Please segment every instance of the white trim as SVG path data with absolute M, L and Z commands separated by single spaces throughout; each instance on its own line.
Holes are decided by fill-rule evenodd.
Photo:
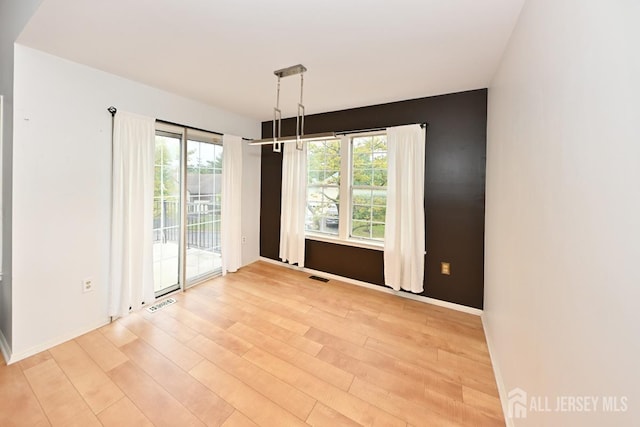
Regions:
M 9 345 L 1 329 L 0 332 L 0 351 L 1 351 L 5 361 L 7 365 L 10 363 L 11 354 L 11 350 Z
M 197 285 L 218 277 L 222 276 L 221 268 L 216 270 L 208 272 L 190 279 L 191 281 L 187 280 L 185 286 L 177 291 L 185 291 Z M 162 297 L 169 296 L 169 294 L 167 294 Z
M 9 360 L 5 360 L 8 364 L 12 364 L 21 360 L 46 350 L 95 330 L 110 323 L 108 319 L 107 320 L 94 323 L 92 326 L 80 329 L 70 333 L 68 333 L 56 338 L 35 346 L 19 354 L 12 353 Z
M 307 232 L 305 235 L 305 239 L 324 242 L 342 245 L 362 248 L 375 250 L 382 251 L 384 250 L 384 245 L 381 241 L 380 243 L 363 240 L 353 239 L 342 239 L 338 237 L 331 235 L 325 235 Z
M 306 267 L 302 268 L 275 260 L 261 256 L 259 260 L 284 267 L 327 278 L 332 279 L 386 293 L 417 301 L 439 306 L 474 315 L 481 316 L 483 311 L 475 308 L 453 303 L 419 295 L 412 294 L 407 292 L 396 291 L 390 288 L 353 279 L 317 270 L 310 269 Z
M 352 208 L 351 191 L 351 175 L 350 171 L 351 159 L 351 145 L 347 136 L 344 135 L 340 137 L 340 172 L 339 195 L 339 200 L 347 202 L 342 204 L 343 209 L 340 208 L 338 229 L 339 233 L 338 239 L 342 242 L 347 241 L 349 236 L 349 229 L 351 225 Z
M 506 427 L 515 427 L 514 420 L 508 416 L 508 395 L 501 372 L 497 364 L 497 360 L 495 357 L 493 342 L 487 326 L 487 321 L 486 316 L 482 313 L 481 318 L 484 333 L 496 382 L 504 418 L 505 419 Z

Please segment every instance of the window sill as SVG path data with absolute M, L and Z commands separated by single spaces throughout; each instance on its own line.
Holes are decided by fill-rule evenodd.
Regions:
M 337 237 L 311 233 L 306 233 L 305 238 L 311 240 L 325 242 L 329 243 L 342 245 L 362 248 L 376 250 L 380 251 L 384 251 L 384 242 L 374 242 L 362 240 L 354 239 L 341 239 Z

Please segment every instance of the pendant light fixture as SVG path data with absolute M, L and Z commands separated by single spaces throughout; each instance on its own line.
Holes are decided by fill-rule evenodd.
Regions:
M 331 132 L 307 135 L 304 134 L 305 108 L 303 101 L 304 79 L 304 74 L 308 69 L 300 64 L 274 71 L 274 73 L 277 77 L 277 84 L 276 105 L 273 110 L 273 119 L 272 138 L 251 141 L 250 145 L 260 145 L 273 144 L 273 152 L 281 152 L 281 144 L 295 141 L 297 150 L 303 150 L 303 142 L 308 141 L 321 140 L 335 138 L 335 133 Z M 297 106 L 296 129 L 296 133 L 295 137 L 282 137 L 282 115 L 279 104 L 280 100 L 280 82 L 281 78 L 300 74 L 300 98 Z

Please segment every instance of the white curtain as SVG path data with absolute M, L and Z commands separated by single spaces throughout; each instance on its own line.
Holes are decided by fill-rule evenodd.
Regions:
M 284 144 L 283 153 L 282 182 L 281 217 L 280 242 L 279 257 L 285 262 L 303 267 L 305 254 L 305 221 L 307 170 L 306 144 L 303 144 L 303 150 L 298 150 L 295 143 L 290 142 Z
M 387 128 L 388 172 L 386 218 L 384 256 L 384 266 L 385 284 L 396 290 L 401 289 L 420 294 L 423 290 L 425 236 L 424 193 L 425 141 L 425 130 L 418 125 Z
M 114 317 L 127 315 L 129 311 L 139 309 L 143 302 L 148 304 L 154 301 L 153 268 L 153 212 L 155 123 L 154 119 L 125 112 L 117 111 L 114 120 L 113 141 L 111 243 L 110 266 L 110 292 L 109 315 Z
M 242 189 L 242 139 L 236 136 L 223 135 L 223 163 L 221 196 L 222 200 L 221 222 L 222 268 L 223 276 L 228 272 L 236 272 L 241 265 L 242 245 L 241 217 L 242 209 L 241 203 Z

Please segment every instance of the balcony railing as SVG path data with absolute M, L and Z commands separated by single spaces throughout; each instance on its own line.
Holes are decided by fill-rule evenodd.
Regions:
M 221 244 L 220 223 L 220 205 L 210 201 L 187 202 L 187 249 L 195 248 L 219 253 Z M 169 242 L 176 243 L 180 242 L 180 207 L 178 201 L 167 201 L 155 200 L 154 205 L 154 225 L 153 233 L 154 243 L 165 243 Z

